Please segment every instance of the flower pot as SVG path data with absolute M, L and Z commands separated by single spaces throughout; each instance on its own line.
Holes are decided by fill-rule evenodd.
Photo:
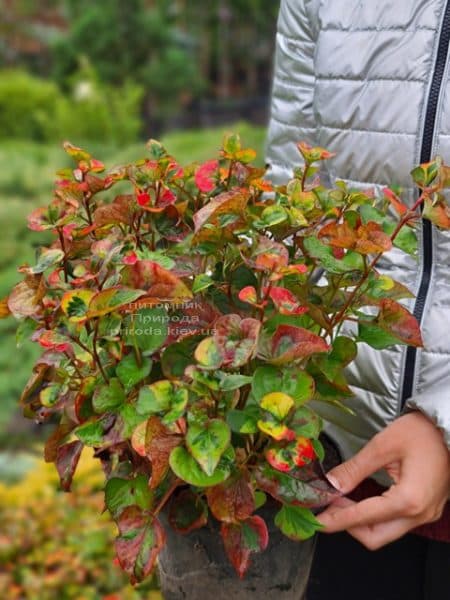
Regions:
M 273 503 L 269 503 L 257 512 L 267 523 L 270 538 L 268 548 L 262 553 L 252 554 L 250 568 L 243 579 L 239 579 L 225 553 L 220 533 L 220 524 L 210 519 L 207 526 L 185 535 L 176 534 L 168 524 L 166 515 L 160 515 L 167 533 L 167 542 L 159 556 L 159 571 L 162 594 L 165 600 L 230 600 L 235 598 L 241 600 L 260 600 L 265 597 L 287 600 L 303 600 L 310 572 L 315 544 L 315 537 L 303 542 L 295 542 L 285 537 L 274 523 L 274 517 L 279 507 Z

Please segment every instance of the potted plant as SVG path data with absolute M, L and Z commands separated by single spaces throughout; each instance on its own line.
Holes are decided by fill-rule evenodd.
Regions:
M 449 227 L 449 212 L 440 192 L 449 182 L 449 172 L 439 159 L 416 168 L 411 175 L 422 191 L 415 205 L 409 208 L 388 188 L 381 199 L 338 182 L 334 189 L 323 188 L 318 177 L 319 163 L 333 157 L 328 151 L 299 143 L 302 163 L 287 186 L 276 187 L 264 178 L 264 169 L 251 166 L 256 152 L 241 146 L 239 135 L 225 135 L 219 159 L 182 168 L 155 139 L 147 143 L 147 158 L 105 172 L 103 164 L 69 142 L 64 145 L 76 166 L 60 172 L 52 202 L 30 213 L 29 228 L 52 234 L 52 244 L 40 248 L 35 265 L 18 268 L 24 277 L 1 304 L 2 317 L 11 313 L 20 320 L 18 336 L 36 341 L 44 349 L 20 398 L 26 417 L 57 424 L 45 446 L 45 460 L 55 462 L 63 490 L 68 491 L 83 447 L 92 447 L 106 474 L 105 505 L 120 530 L 115 544 L 119 562 L 134 583 L 150 574 L 167 539 L 167 550 L 162 551 L 163 588 L 168 598 L 207 596 L 221 598 L 245 587 L 249 598 L 271 588 L 284 598 L 299 597 L 301 583 L 292 584 L 294 574 L 309 569 L 312 542 L 296 545 L 292 540 L 309 540 L 320 527 L 311 510 L 327 505 L 338 493 L 327 481 L 319 464 L 324 457 L 321 420 L 308 403 L 312 400 L 344 406 L 351 391 L 345 381 L 345 368 L 356 356 L 358 342 L 381 348 L 394 344 L 422 345 L 418 323 L 399 301 L 411 295 L 405 287 L 377 271 L 378 260 L 394 246 L 415 253 L 415 226 L 423 204 L 423 214 L 441 227 Z M 222 557 L 226 555 L 241 579 L 248 570 L 251 586 L 223 570 Z M 190 579 L 184 571 L 191 561 L 198 570 Z M 343 323 L 352 322 L 353 333 L 342 334 Z M 185 537 L 168 535 L 171 528 Z

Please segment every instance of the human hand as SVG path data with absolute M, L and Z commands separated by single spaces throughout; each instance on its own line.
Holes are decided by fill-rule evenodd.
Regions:
M 331 533 L 346 530 L 369 549 L 375 550 L 386 544 L 399 538 L 415 527 L 439 519 L 449 495 L 450 487 L 450 453 L 444 442 L 442 434 L 421 412 L 413 412 L 400 417 L 378 434 L 355 456 L 330 471 L 326 477 L 344 494 L 351 492 L 359 483 L 380 469 L 384 469 L 395 483 L 380 496 L 370 497 L 358 503 L 344 497 L 338 499 L 316 518 L 324 525 L 324 533 Z

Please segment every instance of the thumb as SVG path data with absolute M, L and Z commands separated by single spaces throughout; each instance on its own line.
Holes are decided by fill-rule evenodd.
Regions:
M 344 494 L 346 494 L 353 490 L 362 481 L 383 467 L 389 462 L 387 454 L 384 449 L 379 446 L 378 436 L 375 436 L 365 447 L 351 458 L 329 471 L 326 475 L 331 484 Z

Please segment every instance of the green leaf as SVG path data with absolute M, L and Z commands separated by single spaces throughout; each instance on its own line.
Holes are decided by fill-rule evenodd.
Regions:
M 286 368 L 282 370 L 272 366 L 257 367 L 254 375 L 252 385 L 252 390 L 254 398 L 259 402 L 263 397 L 270 393 L 277 392 L 282 392 L 292 397 L 298 405 L 308 401 L 313 397 L 315 388 L 314 380 L 309 374 L 302 370 Z
M 161 413 L 167 413 L 162 423 L 169 424 L 181 417 L 187 404 L 188 398 L 188 390 L 182 387 L 176 386 L 171 382 L 167 380 L 162 380 L 140 389 L 136 408 L 139 414 L 149 416 Z
M 16 332 L 16 343 L 18 349 L 23 345 L 23 342 L 28 340 L 37 328 L 39 323 L 30 318 L 25 318 L 19 322 Z
M 186 436 L 186 442 L 188 450 L 208 476 L 212 475 L 216 468 L 219 462 L 221 457 L 229 445 L 231 434 L 230 429 L 226 422 L 219 419 L 212 419 L 200 425 L 195 423 L 190 424 Z
M 316 532 L 321 530 L 322 526 L 309 509 L 297 506 L 284 505 L 275 517 L 275 523 L 280 529 L 284 535 L 293 540 L 298 541 L 303 541 L 313 536 Z
M 397 247 L 408 254 L 412 256 L 416 256 L 418 247 L 418 243 L 416 231 L 413 228 L 404 226 L 400 230 L 397 235 L 393 243 L 393 245 Z M 390 221 L 385 220 L 383 224 L 383 228 L 384 232 L 391 236 L 397 224 Z
M 209 287 L 214 284 L 214 282 L 211 277 L 205 274 L 201 274 L 196 276 L 192 286 L 192 290 L 193 294 L 197 294 L 202 291 L 203 291 Z
M 227 422 L 233 432 L 243 434 L 253 434 L 258 432 L 257 422 L 259 418 L 259 408 L 257 407 L 248 406 L 243 410 L 232 409 L 227 412 Z
M 431 162 L 422 164 L 416 167 L 412 170 L 410 174 L 414 181 L 419 187 L 423 188 L 431 185 L 436 178 L 439 172 L 439 166 L 437 161 L 433 161 Z
M 257 510 L 263 506 L 266 502 L 267 500 L 267 496 L 264 492 L 257 490 L 256 490 L 254 495 L 255 505 L 255 510 Z
M 365 342 L 377 349 L 382 349 L 388 346 L 398 344 L 404 344 L 419 347 L 423 346 L 419 324 L 414 316 L 404 307 L 394 300 L 389 299 L 385 299 L 380 302 L 380 309 L 378 314 L 375 319 L 366 323 L 360 320 L 358 324 L 358 340 Z
M 125 325 L 123 338 L 126 345 L 139 347 L 145 354 L 150 355 L 160 348 L 166 340 L 168 333 L 168 323 L 169 319 L 164 308 L 160 307 L 153 308 L 142 308 L 126 318 L 124 324 Z
M 105 428 L 111 425 L 111 415 L 106 415 L 102 418 L 94 421 L 89 421 L 77 427 L 74 431 L 74 433 L 85 446 L 94 447 L 102 446 L 104 439 Z
M 26 272 L 32 274 L 36 274 L 43 273 L 47 269 L 52 266 L 58 263 L 62 260 L 64 256 L 64 252 L 59 249 L 44 249 L 39 257 L 38 261 L 36 265 L 30 268 L 26 268 Z
M 208 337 L 201 341 L 195 351 L 195 358 L 203 367 L 211 369 L 216 369 L 222 365 L 223 359 L 223 355 L 221 349 L 216 341 L 213 337 Z
M 320 265 L 328 272 L 336 274 L 342 274 L 351 271 L 364 271 L 364 261 L 362 256 L 356 252 L 349 251 L 342 259 L 336 259 L 333 254 L 332 248 L 323 243 L 317 237 L 308 237 L 304 239 L 304 245 L 306 250 L 310 255 L 312 257 L 320 261 Z
M 136 505 L 145 510 L 149 510 L 152 507 L 153 495 L 148 485 L 148 478 L 144 475 L 140 475 L 133 479 L 111 478 L 107 483 L 105 489 L 105 504 L 111 515 L 115 519 L 119 516 L 122 511 L 129 506 Z
M 146 146 L 148 150 L 150 158 L 158 160 L 167 156 L 167 151 L 163 145 L 159 141 L 154 139 L 150 139 L 147 143 Z
M 116 367 L 116 374 L 119 380 L 123 385 L 126 391 L 130 390 L 138 383 L 147 377 L 150 373 L 152 366 L 152 361 L 147 357 L 142 357 L 140 366 L 138 363 L 135 354 L 132 352 L 124 357 Z
M 151 251 L 147 248 L 141 250 L 137 250 L 136 254 L 140 260 L 148 260 L 154 262 L 158 264 L 165 269 L 170 270 L 176 265 L 175 261 L 161 252 Z
M 136 409 L 136 406 L 131 404 L 125 404 L 119 408 L 119 414 L 123 421 L 123 438 L 131 438 L 132 435 L 137 426 L 146 420 L 145 416 L 139 414 Z
M 125 402 L 126 396 L 123 388 L 120 382 L 117 378 L 111 378 L 108 384 L 101 385 L 95 390 L 92 401 L 93 407 L 96 412 L 101 414 L 110 410 L 113 410 Z
M 171 468 L 175 475 L 190 485 L 201 487 L 210 487 L 218 484 L 224 481 L 229 477 L 231 472 L 230 467 L 230 461 L 233 455 L 231 447 L 228 456 L 223 457 L 229 459 L 221 461 L 212 474 L 208 475 L 201 469 L 196 461 L 183 446 L 179 446 L 171 452 L 169 462 Z
M 330 381 L 334 381 L 337 376 L 342 372 L 343 368 L 353 361 L 357 353 L 357 347 L 355 342 L 350 338 L 343 336 L 339 336 L 333 341 L 332 351 L 327 355 L 319 355 L 315 358 L 315 362 L 321 371 Z
M 162 371 L 167 378 L 181 378 L 184 374 L 186 367 L 195 363 L 194 354 L 196 348 L 204 336 L 195 335 L 193 336 L 189 336 L 180 341 L 170 345 L 164 350 L 161 361 Z
M 261 215 L 262 227 L 269 227 L 280 224 L 286 221 L 288 217 L 286 210 L 281 206 L 273 205 L 268 207 L 264 209 Z
M 133 302 L 146 293 L 142 290 L 128 289 L 119 287 L 115 287 L 97 292 L 90 302 L 87 317 L 90 318 L 101 316 L 115 311 L 124 306 Z
M 253 379 L 252 377 L 238 374 L 224 374 L 220 381 L 220 389 L 224 391 L 232 391 L 238 389 L 243 386 L 251 383 Z
M 375 324 L 358 322 L 358 340 L 366 343 L 370 346 L 378 350 L 381 350 L 394 345 L 402 343 L 397 338 Z
M 223 139 L 223 149 L 226 153 L 230 155 L 234 155 L 241 150 L 241 140 L 239 135 L 232 133 L 226 133 Z
M 380 224 L 384 224 L 385 220 L 385 215 L 380 211 L 370 205 L 364 205 L 360 207 L 359 211 L 363 224 L 366 225 L 370 221 Z M 385 230 L 386 234 L 388 232 Z
M 311 409 L 305 406 L 297 408 L 290 423 L 290 427 L 294 430 L 297 435 L 313 440 L 319 436 L 322 430 L 323 426 L 321 417 Z
M 50 408 L 56 404 L 60 396 L 61 392 L 61 384 L 50 384 L 41 391 L 39 395 L 39 399 L 41 403 L 44 407 Z
M 265 395 L 261 400 L 260 405 L 262 409 L 270 413 L 278 421 L 283 421 L 289 413 L 294 405 L 294 401 L 292 397 L 282 392 L 272 392 Z

